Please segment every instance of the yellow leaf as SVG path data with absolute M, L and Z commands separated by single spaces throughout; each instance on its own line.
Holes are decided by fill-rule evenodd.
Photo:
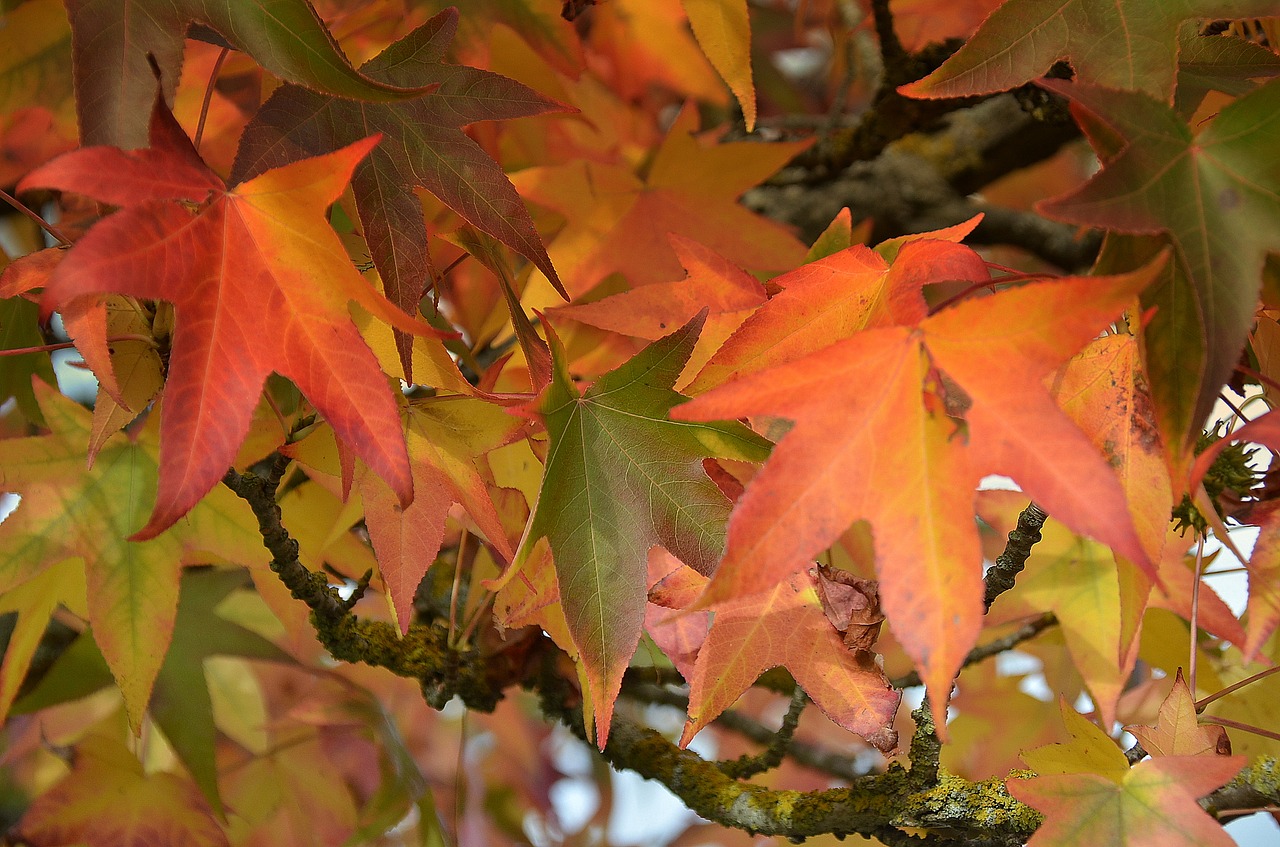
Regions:
M 683 4 L 696 38 L 704 53 L 733 92 L 741 106 L 747 131 L 753 131 L 756 118 L 756 105 L 750 58 L 750 32 L 746 0 L 683 0 Z

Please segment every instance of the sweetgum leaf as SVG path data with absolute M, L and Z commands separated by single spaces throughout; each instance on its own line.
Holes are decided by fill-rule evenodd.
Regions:
M 1142 92 L 1168 103 L 1172 99 L 1177 68 L 1180 24 L 1189 19 L 1253 18 L 1275 14 L 1272 0 L 1037 0 L 1010 0 L 992 12 L 965 45 L 929 76 L 898 89 L 907 96 L 933 98 L 971 96 L 1010 89 L 1043 75 L 1057 60 L 1070 60 L 1079 80 L 1108 88 Z
M 1049 745 L 1023 754 L 1024 760 L 1041 775 L 1030 779 L 1009 779 L 1006 784 L 1011 795 L 1042 812 L 1046 819 L 1028 843 L 1028 847 L 1063 847 L 1082 844 L 1103 844 L 1141 847 L 1230 847 L 1234 840 L 1197 804 L 1197 799 L 1226 783 L 1248 761 L 1243 757 L 1169 756 L 1146 760 L 1129 769 L 1123 752 L 1099 729 L 1060 702 L 1061 710 L 1074 739 L 1068 744 Z
M 420 203 L 412 189 L 422 186 L 476 227 L 530 259 L 558 287 L 560 281 L 522 201 L 497 162 L 463 132 L 463 126 L 480 121 L 503 120 L 563 110 L 567 108 L 521 84 L 491 72 L 440 62 L 459 23 L 457 10 L 449 9 L 423 24 L 361 67 L 361 74 L 388 84 L 409 87 L 439 86 L 429 94 L 393 102 L 365 102 L 313 91 L 298 85 L 281 86 L 247 125 L 232 171 L 232 181 L 252 178 L 303 157 L 330 153 L 374 133 L 383 133 L 383 142 L 355 168 L 352 185 L 365 236 L 389 300 L 412 314 L 434 277 Z M 399 336 L 398 345 L 410 379 L 407 336 Z
M 123 208 L 94 226 L 52 273 L 42 298 L 46 313 L 91 295 L 113 292 L 173 302 L 176 318 L 161 428 L 161 469 L 155 511 L 134 539 L 152 538 L 184 515 L 225 474 L 245 436 L 266 377 L 273 371 L 290 378 L 369 466 L 389 481 L 403 505 L 412 501 L 412 482 L 395 400 L 376 360 L 352 323 L 348 305 L 353 301 L 378 318 L 407 331 L 439 336 L 439 332 L 396 309 L 359 275 L 323 212 L 341 193 L 355 165 L 377 142 L 371 138 L 328 155 L 293 163 L 230 189 L 203 163 L 170 113 L 158 101 L 152 124 L 152 147 L 132 153 L 105 147 L 82 148 L 35 170 L 19 187 L 41 186 L 82 193 Z
M 66 777 L 36 799 L 17 826 L 22 842 L 40 847 L 79 843 L 94 847 L 122 847 L 145 844 L 179 844 L 185 847 L 225 847 L 230 841 L 193 783 L 176 774 L 166 772 L 147 774 L 135 754 L 103 727 L 76 746 L 74 767 Z
M 1153 391 L 1168 446 L 1185 454 L 1235 365 L 1254 317 L 1266 254 L 1280 251 L 1280 207 L 1274 202 L 1280 188 L 1280 80 L 1274 80 L 1229 105 L 1198 135 L 1168 106 L 1142 93 L 1109 90 L 1094 86 L 1046 81 L 1043 86 L 1072 100 L 1073 107 L 1106 124 L 1124 146 L 1115 154 L 1114 139 L 1092 132 L 1091 139 L 1103 158 L 1103 169 L 1081 188 L 1036 206 L 1044 214 L 1065 221 L 1139 235 L 1167 234 L 1177 253 L 1160 284 L 1145 295 L 1144 305 L 1160 305 L 1144 333 Z
M 1040 381 L 1102 329 L 1149 282 L 1158 264 L 1126 276 L 1070 279 L 1028 286 L 962 302 L 912 325 L 870 328 L 802 357 L 728 382 L 672 412 L 675 418 L 694 420 L 733 419 L 747 414 L 781 417 L 795 422 L 738 503 L 730 524 L 725 555 L 703 598 L 704 605 L 767 590 L 828 547 L 858 518 L 870 521 L 884 610 L 895 635 L 920 669 L 941 727 L 952 679 L 982 625 L 982 558 L 973 519 L 973 491 L 985 473 L 1008 474 L 1053 515 L 1150 569 L 1113 470 L 1049 397 Z
M 809 143 L 704 142 L 694 135 L 698 115 L 688 107 L 680 112 L 646 169 L 637 174 L 635 165 L 582 160 L 559 165 L 527 168 L 511 177 L 524 196 L 563 215 L 567 223 L 548 248 L 569 294 L 579 298 L 611 273 L 622 273 L 634 287 L 680 278 L 683 270 L 667 237 L 673 231 L 696 241 L 742 267 L 783 270 L 802 260 L 806 249 L 780 225 L 747 211 L 738 201 L 742 194 L 781 168 L 789 160 L 808 147 Z
M 814 574 L 805 568 L 766 591 L 716 604 L 712 626 L 698 652 L 690 682 L 689 715 L 680 743 L 686 746 L 698 732 L 734 703 L 766 669 L 784 666 L 817 706 L 836 724 L 859 735 L 886 754 L 896 746 L 898 736 L 891 728 L 901 695 L 892 686 L 868 649 L 849 649 L 828 619 L 819 597 Z
M 206 561 L 212 556 L 248 564 L 262 559 L 261 541 L 251 514 L 229 491 L 215 490 L 180 525 L 148 542 L 132 543 L 125 539 L 143 520 L 154 491 L 156 472 L 156 428 L 153 423 L 129 439 L 117 438 L 102 448 L 92 469 L 85 468 L 84 449 L 90 435 L 90 412 L 38 382 L 36 394 L 52 432 L 46 435 L 0 441 L 0 487 L 22 496 L 18 509 L 0 525 L 0 591 L 12 590 L 72 557 L 83 559 L 88 616 L 99 646 L 122 691 L 132 724 L 139 726 L 155 680 L 169 648 L 178 609 L 179 579 L 183 562 Z
M 1179 668 L 1169 694 L 1159 708 L 1157 723 L 1153 726 L 1126 726 L 1126 730 L 1135 735 L 1151 756 L 1170 756 L 1231 755 L 1231 745 L 1223 726 L 1199 723 L 1195 701 Z
M 128 149 L 143 147 L 148 141 L 147 114 L 137 106 L 155 100 L 157 77 L 150 64 L 153 58 L 159 67 L 161 92 L 170 100 L 177 86 L 185 35 L 192 24 L 205 24 L 280 78 L 338 96 L 377 101 L 416 96 L 421 90 L 407 90 L 362 76 L 353 69 L 307 0 L 95 0 L 67 0 L 72 33 L 73 67 L 82 144 L 110 145 Z
M 667 420 L 668 409 L 684 400 L 672 388 L 695 344 L 706 315 L 699 315 L 682 329 L 654 343 L 580 393 L 571 380 L 563 350 L 553 342 L 554 379 L 538 404 L 551 440 L 539 501 L 517 556 L 517 564 L 529 556 L 536 542 L 545 536 L 551 545 L 564 613 L 590 683 L 590 704 L 596 716 L 596 738 L 602 747 L 608 736 L 613 704 L 625 668 L 638 644 L 645 613 L 649 549 L 660 545 L 692 568 L 708 574 L 720 557 L 731 503 L 702 468 L 706 457 L 760 460 L 767 454 L 769 443 L 739 424 L 692 424 Z

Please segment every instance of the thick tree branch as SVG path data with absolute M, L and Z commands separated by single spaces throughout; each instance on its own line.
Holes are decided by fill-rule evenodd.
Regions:
M 1016 526 L 1009 534 L 1005 550 L 999 555 L 984 577 L 985 585 L 984 606 L 988 611 L 999 595 L 1013 587 L 1016 577 L 1023 569 L 1033 547 L 1041 538 L 1041 531 L 1048 515 L 1032 501 L 1019 515 Z
M 636 724 L 619 710 L 603 755 L 615 767 L 631 769 L 668 787 L 698 814 L 721 825 L 794 839 L 830 833 L 871 835 L 888 844 L 925 844 L 1009 847 L 1022 844 L 1039 825 L 1040 815 L 1012 798 L 1000 778 L 974 783 L 934 768 L 934 757 L 922 748 L 912 772 L 892 764 L 883 774 L 851 775 L 849 787 L 815 792 L 772 790 L 733 779 L 721 767 L 677 746 L 658 732 Z M 545 715 L 561 721 L 585 741 L 580 694 L 567 680 L 560 656 L 545 638 L 514 639 L 497 651 L 452 649 L 445 626 L 415 624 L 403 639 L 391 625 L 357 618 L 323 576 L 308 570 L 297 558 L 298 546 L 283 526 L 274 494 L 285 464 L 278 460 L 267 478 L 229 471 L 223 481 L 253 509 L 275 571 L 296 596 L 308 605 L 320 640 L 336 659 L 379 666 L 420 682 L 425 699 L 438 709 L 456 695 L 471 709 L 491 711 L 508 686 L 518 683 L 536 692 Z M 1211 812 L 1220 814 L 1280 804 L 1280 763 L 1262 758 L 1204 801 Z M 930 744 L 931 727 L 922 726 L 913 746 Z M 924 838 L 904 834 L 903 828 L 925 830 Z M 799 745 L 791 744 L 788 752 L 795 757 Z M 1041 620 L 1027 627 L 1049 625 Z
M 993 218 L 976 236 L 976 243 L 1008 243 L 1067 270 L 1078 271 L 1089 267 L 1099 247 L 1096 237 L 1079 239 L 1077 228 L 1050 222 L 1035 214 L 997 207 L 967 196 L 1000 177 L 1053 155 L 1064 143 L 1079 136 L 1076 125 L 1053 109 L 1027 111 L 1025 95 L 1005 94 L 932 118 L 877 144 L 866 144 L 846 162 L 837 155 L 818 161 L 803 156 L 767 184 L 747 192 L 742 201 L 756 212 L 799 229 L 802 240 L 814 241 L 841 209 L 848 206 L 854 219 L 873 219 L 875 240 L 952 225 L 981 212 Z M 890 106 L 879 102 L 851 134 L 867 133 L 885 121 L 880 112 Z M 941 122 L 937 131 L 925 132 L 919 129 Z

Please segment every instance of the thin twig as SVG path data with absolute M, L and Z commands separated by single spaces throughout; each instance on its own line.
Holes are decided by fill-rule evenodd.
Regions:
M 1050 612 L 1046 612 L 1028 622 L 1010 634 L 973 649 L 966 655 L 961 667 L 967 667 L 1010 650 L 1058 623 L 1056 616 Z M 923 684 L 918 672 L 913 671 L 891 680 L 891 685 L 899 689 L 918 686 Z
M 784 717 L 780 727 L 770 740 L 766 749 L 755 755 L 744 755 L 732 761 L 720 762 L 716 766 L 727 775 L 736 779 L 745 779 L 774 768 L 780 764 L 787 753 L 808 698 L 803 690 L 797 685 L 793 694 L 788 711 Z
M 55 226 L 48 222 L 20 201 L 2 189 L 0 189 L 0 197 L 16 210 L 31 220 L 58 242 L 64 246 L 70 246 L 72 241 Z

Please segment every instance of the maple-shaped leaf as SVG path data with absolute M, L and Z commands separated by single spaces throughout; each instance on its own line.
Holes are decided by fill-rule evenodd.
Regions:
M 123 208 L 96 224 L 51 274 L 42 305 L 47 312 L 86 296 L 112 292 L 173 302 L 177 314 L 162 415 L 160 481 L 152 519 L 132 537 L 139 540 L 154 537 L 187 512 L 225 474 L 246 434 L 265 379 L 273 371 L 292 379 L 357 454 L 391 484 L 404 505 L 412 501 L 412 483 L 396 405 L 387 381 L 351 320 L 350 302 L 404 331 L 440 334 L 396 309 L 361 277 L 324 217 L 324 209 L 339 197 L 356 164 L 377 142 L 371 138 L 331 154 L 297 162 L 230 189 L 204 164 L 170 114 L 159 101 L 153 115 L 151 148 L 131 153 L 108 147 L 84 147 L 30 173 L 19 188 L 46 187 L 85 194 Z
M 957 243 L 971 231 L 981 218 L 942 231 L 912 235 L 873 249 L 857 244 L 772 279 L 771 285 L 783 289 L 749 317 L 714 355 L 688 387 L 696 395 L 740 373 L 755 371 L 794 360 L 868 327 L 916 323 L 928 313 L 921 289 L 928 283 L 959 280 L 982 283 L 991 277 L 985 263 L 971 248 Z
M 859 735 L 886 754 L 896 746 L 898 736 L 891 727 L 902 694 L 893 688 L 869 649 L 850 649 L 830 621 L 819 596 L 816 575 L 808 569 L 799 570 L 767 591 L 715 604 L 712 626 L 699 650 L 690 681 L 689 716 L 680 743 L 684 745 L 739 698 L 766 669 L 785 666 L 805 692 L 833 722 Z
M 744 268 L 781 270 L 801 262 L 806 249 L 781 226 L 749 212 L 738 203 L 738 198 L 807 147 L 808 143 L 715 143 L 695 137 L 696 113 L 685 108 L 676 119 L 642 177 L 630 167 L 586 160 L 563 165 L 528 168 L 511 177 L 526 198 L 561 213 L 567 222 L 548 249 L 568 293 L 579 298 L 610 273 L 621 272 L 634 287 L 681 277 L 682 268 L 666 236 L 673 231 L 700 243 Z
M 127 845 L 168 844 L 189 847 L 226 847 L 230 841 L 195 785 L 177 774 L 165 772 L 147 774 L 137 756 L 124 745 L 124 739 L 109 729 L 116 722 L 110 719 L 75 747 L 72 771 L 49 790 L 39 796 L 26 811 L 17 827 L 21 841 L 34 847 L 54 847 L 67 844 L 84 844 L 90 847 L 123 847 Z
M 1211 724 L 1200 725 L 1195 702 L 1179 667 L 1172 690 L 1160 706 L 1156 726 L 1125 726 L 1126 730 L 1135 735 L 1149 754 L 1155 756 L 1180 756 L 1231 755 L 1231 745 L 1223 726 Z
M 1122 751 L 1099 729 L 1063 703 L 1059 705 L 1073 739 L 1070 743 L 1050 745 L 1023 753 L 1023 758 L 1039 775 L 1030 779 L 1010 778 L 1006 784 L 1011 795 L 1045 814 L 1045 821 L 1028 842 L 1028 847 L 1064 847 L 1085 844 L 1122 845 L 1126 847 L 1230 847 L 1234 842 L 1217 821 L 1207 815 L 1196 800 L 1224 784 L 1244 766 L 1246 757 L 1169 756 L 1146 760 L 1130 768 Z
M 1165 272 L 1172 275 L 1146 296 L 1144 304 L 1161 304 L 1145 332 L 1147 361 L 1152 364 L 1153 391 L 1165 414 L 1178 408 L 1164 435 L 1176 451 L 1195 435 L 1235 364 L 1254 318 L 1266 254 L 1280 251 L 1280 212 L 1275 201 L 1280 185 L 1274 150 L 1280 149 L 1280 80 L 1274 80 L 1224 108 L 1198 136 L 1170 107 L 1145 94 L 1051 81 L 1043 83 L 1048 89 L 1072 99 L 1073 107 L 1106 124 L 1124 144 L 1117 154 L 1107 155 L 1116 141 L 1093 132 L 1091 139 L 1104 159 L 1102 170 L 1080 189 L 1037 205 L 1040 212 L 1061 220 L 1135 234 L 1166 233 L 1176 249 L 1176 263 Z M 1173 352 L 1184 348 L 1187 338 L 1203 343 L 1199 362 Z M 1182 382 L 1181 397 L 1169 398 L 1170 385 Z M 1179 371 L 1166 374 L 1167 362 L 1176 362 Z M 1174 287 L 1185 277 L 1191 285 Z
M 0 488 L 21 495 L 20 507 L 0 525 L 0 591 L 10 590 L 69 558 L 83 558 L 89 619 L 97 641 L 123 693 L 132 723 L 138 726 L 171 639 L 178 603 L 179 578 L 183 561 L 208 561 L 210 556 L 250 564 L 262 558 L 261 540 L 250 512 L 228 490 L 213 491 L 180 526 L 145 543 L 130 543 L 125 538 L 142 522 L 153 498 L 157 465 L 154 423 L 129 438 L 118 438 L 102 448 L 92 469 L 85 468 L 84 448 L 91 430 L 90 412 L 39 383 L 36 391 L 51 434 L 0 441 Z
M 377 132 L 384 140 L 355 169 L 352 185 L 366 240 L 390 301 L 412 314 L 434 277 L 421 205 L 413 190 L 422 186 L 476 227 L 530 259 L 558 287 L 560 282 L 525 206 L 497 162 L 462 131 L 464 126 L 480 121 L 504 120 L 562 110 L 566 108 L 521 84 L 491 72 L 441 62 L 458 26 L 458 10 L 450 8 L 423 24 L 361 67 L 360 72 L 370 78 L 405 87 L 440 86 L 430 93 L 412 99 L 378 103 L 323 94 L 298 85 L 282 85 L 258 111 L 243 134 L 231 176 L 236 181 L 250 178 L 303 157 L 329 153 Z M 408 337 L 398 339 L 402 360 L 409 369 Z
M 208 26 L 230 46 L 245 52 L 278 77 L 334 95 L 376 101 L 416 96 L 421 90 L 406 90 L 358 74 L 351 66 L 309 2 L 305 0 L 179 0 L 162 4 L 146 0 L 67 0 L 72 34 L 73 68 L 82 144 L 109 145 L 129 149 L 145 146 L 148 140 L 147 116 L 137 104 L 153 102 L 157 93 L 156 64 L 160 78 L 160 91 L 170 101 L 177 86 L 183 53 L 183 42 L 193 24 Z
M 681 329 L 656 342 L 582 392 L 573 385 L 559 341 L 553 343 L 554 378 L 537 405 L 551 438 L 541 493 L 517 557 L 517 564 L 529 556 L 539 538 L 550 542 L 564 612 L 590 682 L 589 706 L 594 711 L 597 739 L 602 747 L 608 736 L 612 710 L 624 670 L 638 644 L 645 613 L 649 549 L 659 545 L 694 569 L 708 574 L 720 557 L 731 503 L 702 468 L 706 458 L 763 459 L 769 443 L 739 424 L 692 424 L 667 420 L 668 409 L 685 399 L 671 388 L 695 345 L 704 317 L 700 315 Z
M 672 411 L 674 419 L 713 420 L 765 414 L 795 422 L 739 501 L 730 524 L 725 555 L 703 599 L 704 605 L 770 589 L 834 542 L 855 520 L 866 519 L 871 526 L 884 609 L 894 634 L 922 672 L 941 726 L 952 678 L 976 639 L 982 616 L 982 557 L 973 516 L 973 493 L 984 474 L 1011 475 L 1031 497 L 1067 524 L 1149 567 L 1112 468 L 1053 402 L 1040 381 L 1116 317 L 1158 270 L 1158 264 L 1125 276 L 1067 279 L 1031 285 L 961 302 L 915 324 L 869 329 L 796 360 L 733 380 Z M 963 422 L 947 412 L 963 409 Z
M 1009 0 L 991 13 L 968 41 L 940 67 L 922 80 L 898 88 L 908 96 L 937 98 L 970 96 L 1006 90 L 1040 77 L 1058 60 L 1069 60 L 1079 80 L 1109 88 L 1143 92 L 1167 102 L 1172 100 L 1177 69 L 1180 24 L 1189 19 L 1251 18 L 1272 15 L 1276 10 L 1271 0 Z

